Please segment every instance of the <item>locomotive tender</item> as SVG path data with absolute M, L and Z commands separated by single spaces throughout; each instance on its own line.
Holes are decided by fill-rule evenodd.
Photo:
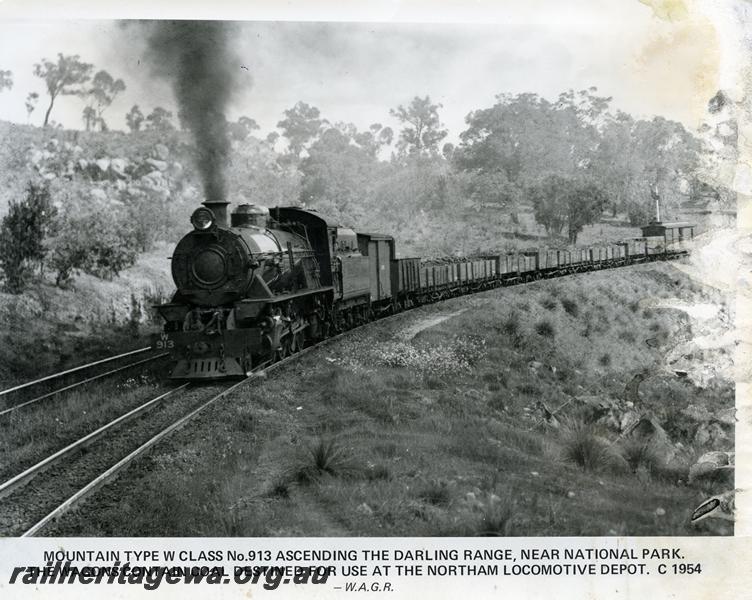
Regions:
M 419 258 L 396 258 L 394 238 L 387 235 L 359 232 L 338 225 L 314 210 L 292 207 L 267 208 L 248 204 L 239 205 L 227 219 L 227 202 L 207 201 L 190 217 L 194 228 L 179 241 L 172 258 L 172 274 L 177 290 L 170 302 L 156 307 L 166 324 L 154 346 L 169 350 L 176 363 L 171 378 L 196 380 L 246 376 L 252 369 L 299 351 L 304 345 L 367 322 L 379 315 L 403 310 L 412 306 L 485 289 L 595 269 L 615 267 L 650 260 L 673 258 L 686 254 L 686 250 L 646 238 L 575 251 L 547 249 L 465 259 L 451 258 L 425 261 Z

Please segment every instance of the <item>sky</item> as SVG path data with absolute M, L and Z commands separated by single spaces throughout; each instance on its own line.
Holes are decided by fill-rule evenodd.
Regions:
M 439 115 L 450 132 L 449 141 L 456 141 L 470 111 L 491 106 L 497 94 L 533 92 L 553 100 L 564 90 L 597 87 L 599 94 L 613 97 L 613 106 L 645 119 L 659 114 L 694 128 L 704 116 L 708 99 L 720 88 L 734 87 L 739 68 L 736 33 L 723 29 L 727 24 L 712 0 L 575 0 L 565 3 L 532 0 L 524 5 L 501 1 L 476 3 L 474 11 L 448 1 L 443 11 L 431 10 L 442 3 L 393 3 L 394 11 L 328 12 L 251 12 L 238 15 L 244 18 L 316 18 L 319 22 L 260 20 L 238 23 L 232 43 L 237 55 L 240 87 L 227 111 L 230 120 L 246 115 L 258 121 L 263 135 L 274 129 L 284 110 L 301 100 L 319 108 L 324 119 L 354 123 L 360 130 L 375 122 L 398 127 L 388 110 L 425 94 L 443 105 Z M 145 114 L 158 105 L 176 111 L 170 84 L 155 76 L 147 61 L 138 27 L 125 27 L 117 20 L 76 19 L 76 15 L 99 16 L 96 11 L 87 13 L 33 10 L 36 0 L 27 0 L 27 7 L 15 13 L 0 3 L 0 69 L 13 71 L 14 88 L 0 93 L 0 119 L 41 125 L 47 100 L 42 80 L 32 74 L 33 65 L 42 58 L 54 58 L 58 52 L 75 55 L 125 81 L 127 88 L 104 115 L 111 129 L 125 129 L 124 114 L 136 103 Z M 50 117 L 68 128 L 83 128 L 81 98 L 60 97 Z M 28 121 L 23 101 L 31 90 L 41 95 L 37 108 Z M 338 18 L 368 19 L 382 22 L 343 22 L 325 21 L 337 13 Z M 201 16 L 200 11 L 183 11 L 179 16 Z

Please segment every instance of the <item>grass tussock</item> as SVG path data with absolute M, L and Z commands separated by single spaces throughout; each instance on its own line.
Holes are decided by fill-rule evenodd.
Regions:
M 306 447 L 300 454 L 290 473 L 291 479 L 301 484 L 313 484 L 327 476 L 335 478 L 348 479 L 354 478 L 362 473 L 361 469 L 351 451 L 334 438 L 322 436 Z
M 540 434 L 527 431 L 519 427 L 514 427 L 508 426 L 502 428 L 499 433 L 507 446 L 514 448 L 531 456 L 542 456 L 544 448 L 544 439 Z
M 250 410 L 243 408 L 239 408 L 236 413 L 233 423 L 236 429 L 242 432 L 249 433 L 254 430 L 255 426 L 253 415 Z
M 558 304 L 557 299 L 553 296 L 545 296 L 541 301 L 541 305 L 547 310 L 551 311 L 555 310 Z
M 641 470 L 651 473 L 657 473 L 663 466 L 662 462 L 655 446 L 648 440 L 636 438 L 626 438 L 620 445 L 619 450 L 623 458 L 626 462 L 630 470 L 635 473 Z
M 579 419 L 565 419 L 561 429 L 561 451 L 563 459 L 576 465 L 586 471 L 593 471 L 616 470 L 618 463 L 616 455 L 605 438 L 601 436 L 599 428 L 593 423 L 589 423 Z
M 566 313 L 575 318 L 579 316 L 579 306 L 576 301 L 569 298 L 562 298 L 561 301 L 562 306 Z
M 452 498 L 452 491 L 447 481 L 443 479 L 432 479 L 420 485 L 416 494 L 419 499 L 426 503 L 436 506 L 448 506 Z
M 478 502 L 476 518 L 471 523 L 471 535 L 482 537 L 508 537 L 514 535 L 515 521 L 517 509 L 517 500 L 511 490 L 499 495 L 490 492 Z
M 536 323 L 535 328 L 536 333 L 542 337 L 549 338 L 553 338 L 555 335 L 555 329 L 553 324 L 548 320 L 543 320 Z

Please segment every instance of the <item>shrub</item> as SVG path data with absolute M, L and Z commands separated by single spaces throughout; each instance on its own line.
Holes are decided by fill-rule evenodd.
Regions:
M 605 353 L 599 357 L 598 362 L 601 366 L 606 367 L 610 366 L 612 361 L 611 356 L 609 353 Z
M 26 197 L 20 202 L 10 201 L 8 214 L 3 219 L 0 228 L 0 266 L 3 270 L 5 289 L 12 293 L 20 293 L 24 288 L 32 269 L 30 263 L 37 262 L 41 267 L 48 250 L 43 242 L 52 228 L 57 211 L 52 204 L 47 186 L 29 183 L 26 190 Z
M 210 519 L 216 519 L 216 524 L 209 530 L 222 537 L 238 537 L 255 536 L 259 537 L 267 535 L 267 529 L 268 523 L 261 520 L 252 520 L 249 515 L 242 512 L 235 508 L 222 506 L 218 501 L 213 501 L 206 509 L 206 516 Z
M 76 271 L 82 271 L 104 279 L 110 279 L 126 268 L 134 264 L 137 257 L 137 244 L 128 229 L 119 224 L 117 219 L 101 213 L 93 213 L 80 217 L 69 217 L 63 222 L 59 235 L 54 239 L 50 265 L 56 270 L 56 284 L 60 286 L 68 282 Z

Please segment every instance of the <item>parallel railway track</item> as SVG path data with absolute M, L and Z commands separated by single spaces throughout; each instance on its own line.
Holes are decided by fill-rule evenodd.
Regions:
M 85 378 L 41 394 L 32 398 L 12 405 L 0 410 L 0 417 L 14 412 L 20 409 L 54 397 L 92 382 L 100 380 L 139 366 L 147 364 L 168 357 L 169 353 L 163 352 L 137 361 L 128 363 L 98 374 L 89 376 Z M 92 368 L 153 350 L 153 347 L 145 347 L 82 365 L 68 370 L 53 374 L 7 389 L 0 392 L 0 397 L 10 398 L 12 394 L 27 390 L 39 385 L 62 379 L 70 375 L 79 373 Z
M 121 472 L 163 439 L 186 424 L 204 410 L 234 390 L 263 374 L 285 365 L 311 351 L 336 340 L 348 332 L 343 332 L 272 364 L 260 365 L 247 377 L 233 384 L 197 386 L 187 383 L 167 391 L 63 448 L 19 474 L 0 484 L 0 535 L 28 537 L 37 535 L 69 511 L 77 507 L 100 488 L 116 478 Z M 181 414 L 177 419 L 169 418 L 170 407 L 160 405 L 170 397 Z M 44 471 L 48 477 L 36 479 Z M 131 429 L 122 429 L 130 423 Z

